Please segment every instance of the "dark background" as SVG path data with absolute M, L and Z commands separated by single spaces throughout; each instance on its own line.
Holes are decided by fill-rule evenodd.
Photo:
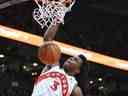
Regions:
M 127 22 L 128 13 L 127 0 L 78 0 L 72 10 L 72 12 L 68 13 L 65 17 L 65 24 L 61 26 L 59 31 L 56 36 L 55 40 L 59 41 L 74 45 L 79 47 L 88 49 L 93 51 L 102 53 L 107 55 L 116 57 L 128 60 L 128 43 L 127 45 L 128 39 L 128 20 Z M 37 47 L 18 42 L 16 41 L 10 40 L 0 37 L 0 54 L 4 54 L 5 56 L 4 58 L 0 58 L 0 96 L 30 96 L 33 86 L 34 78 L 39 74 L 43 67 L 43 66 L 37 58 Z M 99 65 L 88 61 L 85 65 L 84 69 L 80 75 L 76 76 L 81 87 L 86 95 L 83 96 L 128 96 L 128 72 Z M 5 8 L 0 8 L 0 24 L 10 27 L 22 30 L 36 35 L 43 36 L 44 32 L 43 32 L 38 24 L 34 21 L 32 17 L 32 13 L 33 9 L 37 7 L 33 1 L 28 1 Z M 63 55 L 61 63 L 69 56 Z M 0 5 L 6 2 L 12 0 L 1 0 Z M 34 61 L 39 65 L 33 66 Z

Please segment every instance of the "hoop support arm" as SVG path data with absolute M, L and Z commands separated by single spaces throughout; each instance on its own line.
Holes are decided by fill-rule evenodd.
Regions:
M 61 49 L 63 54 L 64 54 L 72 56 L 80 54 L 82 54 L 86 56 L 87 60 L 98 63 L 99 64 L 107 66 L 114 68 L 120 69 L 123 70 L 128 71 L 128 61 L 126 60 L 124 60 L 108 56 L 98 53 L 84 49 L 80 48 L 70 45 L 56 41 L 54 41 Z M 28 33 L 21 31 L 11 28 L 10 28 L 0 25 L 0 36 L 6 38 L 14 40 L 25 43 L 35 46 L 39 47 L 40 46 L 43 44 L 43 38 L 39 36 L 38 36 Z

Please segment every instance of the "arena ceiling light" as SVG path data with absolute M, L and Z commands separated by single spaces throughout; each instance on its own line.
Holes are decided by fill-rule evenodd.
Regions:
M 39 66 L 38 65 L 38 63 L 34 62 L 32 65 L 35 67 Z
M 4 54 L 0 54 L 0 58 L 4 58 L 6 56 Z

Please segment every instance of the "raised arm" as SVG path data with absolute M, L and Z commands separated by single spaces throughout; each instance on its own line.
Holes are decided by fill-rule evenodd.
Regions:
M 56 25 L 49 26 L 51 27 L 44 33 L 44 42 L 51 41 L 53 40 L 59 28 L 60 24 L 61 23 L 57 23 Z M 50 69 L 48 65 L 47 65 L 43 68 L 42 72 L 45 72 L 49 70 Z
M 60 23 L 55 24 L 57 25 L 51 25 L 48 29 L 44 34 L 44 41 L 52 41 L 54 38 L 59 28 L 60 24 Z

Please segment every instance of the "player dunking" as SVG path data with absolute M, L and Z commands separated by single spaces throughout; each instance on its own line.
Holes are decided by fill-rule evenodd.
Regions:
M 77 82 L 75 78 L 72 76 L 80 73 L 80 69 L 82 65 L 82 64 L 86 59 L 83 55 L 79 55 L 77 56 L 71 57 L 67 60 L 65 62 L 63 65 L 63 68 L 65 69 L 60 68 L 60 64 L 58 59 L 58 63 L 57 61 L 56 64 L 50 66 L 51 68 L 50 67 L 49 69 L 49 65 L 46 65 L 38 79 L 34 87 L 34 88 L 32 96 L 83 96 L 82 92 L 80 88 L 77 84 Z M 53 40 L 58 29 L 60 24 L 56 24 L 58 25 L 53 25 L 44 35 L 44 39 L 47 45 L 47 41 L 49 45 L 47 46 L 52 46 L 52 45 L 54 46 L 55 45 L 51 42 L 49 41 Z M 39 51 L 41 49 L 40 47 Z
M 80 73 L 80 69 L 82 65 L 82 64 L 86 59 L 83 55 L 80 55 L 69 58 L 63 65 L 63 68 L 60 68 L 60 64 L 59 59 L 58 57 L 58 61 L 51 65 L 46 65 L 42 72 L 38 78 L 37 82 L 35 83 L 33 91 L 32 96 L 83 96 L 82 92 L 79 86 L 78 85 L 76 80 L 73 75 Z M 55 48 L 59 50 L 59 47 L 55 44 L 51 42 L 54 38 L 56 33 L 57 32 L 59 27 L 61 23 L 57 22 L 56 23 L 56 24 L 51 25 L 45 33 L 44 36 L 44 40 L 46 43 L 39 48 L 39 52 L 41 54 L 40 52 L 43 52 L 42 49 L 47 46 L 48 49 L 49 47 L 49 51 L 51 50 L 50 48 L 57 47 Z M 39 58 L 43 64 L 43 58 L 41 59 Z

